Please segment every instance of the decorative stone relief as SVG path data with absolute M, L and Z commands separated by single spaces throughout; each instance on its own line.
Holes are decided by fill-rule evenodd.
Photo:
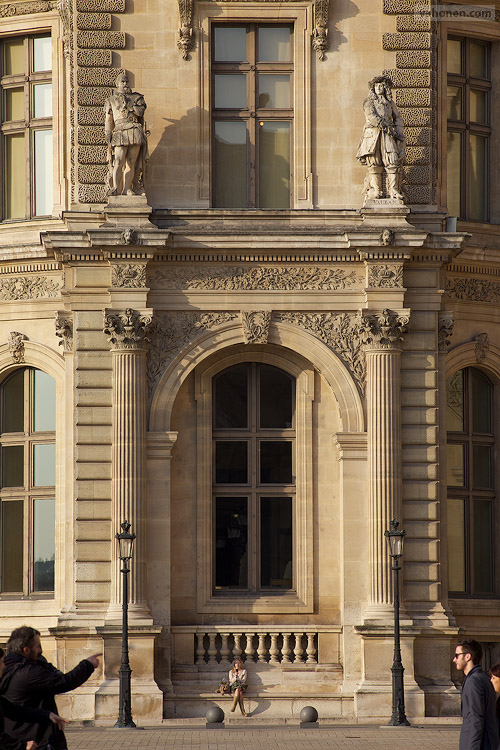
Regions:
M 255 311 L 251 312 L 241 312 L 245 342 L 246 344 L 255 343 L 267 343 L 268 339 L 270 323 L 272 315 L 271 311 Z
M 56 312 L 55 317 L 55 335 L 60 338 L 59 345 L 63 345 L 64 351 L 69 353 L 73 348 L 73 321 L 71 316 L 64 312 Z
M 386 246 L 390 246 L 394 244 L 395 234 L 391 229 L 386 228 L 382 232 L 380 236 L 380 241 L 381 245 Z
M 149 334 L 150 344 L 148 351 L 148 361 L 147 370 L 149 395 L 153 392 L 171 360 L 190 342 L 194 341 L 199 335 L 224 324 L 238 319 L 237 313 L 226 312 L 214 313 L 188 312 L 184 311 L 174 312 L 160 312 L 155 313 L 155 319 Z
M 482 333 L 475 337 L 475 356 L 477 364 L 481 364 L 485 359 L 489 350 L 490 343 L 489 341 L 489 337 L 487 333 Z
M 446 352 L 449 346 L 454 324 L 454 317 L 452 312 L 439 312 L 438 333 L 438 350 L 441 352 Z
M 359 314 L 337 313 L 316 313 L 282 312 L 275 315 L 276 320 L 297 326 L 309 332 L 322 341 L 337 354 L 352 375 L 362 393 L 364 393 L 366 376 L 366 362 L 363 347 L 363 341 L 360 335 L 363 322 Z
M 13 360 L 16 364 L 20 364 L 24 362 L 24 354 L 25 352 L 24 341 L 28 340 L 27 336 L 23 334 L 18 332 L 13 331 L 9 333 L 8 344 L 9 350 Z
M 186 60 L 189 58 L 189 54 L 194 45 L 194 31 L 192 27 L 193 5 L 194 0 L 178 0 L 181 25 L 179 29 L 179 36 L 177 42 L 177 48 L 181 51 L 183 59 Z
M 149 337 L 152 318 L 150 315 L 144 315 L 137 311 L 128 307 L 123 313 L 119 313 L 113 310 L 104 310 L 104 325 L 103 330 L 114 349 L 141 349 L 149 341 Z
M 334 290 L 352 288 L 358 285 L 361 289 L 362 280 L 359 274 L 353 270 L 325 268 L 314 266 L 256 266 L 252 267 L 236 266 L 223 267 L 213 266 L 202 267 L 198 266 L 194 268 L 173 268 L 163 271 L 158 270 L 152 274 L 150 282 L 152 286 L 170 289 L 244 290 L 307 290 L 311 289 Z
M 112 287 L 125 288 L 144 288 L 146 285 L 146 268 L 144 264 L 113 264 L 111 267 L 111 283 Z
M 122 234 L 121 237 L 123 244 L 128 245 L 135 245 L 139 244 L 139 239 L 136 231 L 131 228 L 127 228 Z
M 403 288 L 403 268 L 402 264 L 386 264 L 374 265 L 370 264 L 368 267 L 368 286 L 374 288 Z
M 57 0 L 57 8 L 62 21 L 63 31 L 63 35 L 62 39 L 63 43 L 63 48 L 65 56 L 69 59 L 72 45 L 73 23 L 73 4 L 72 0 Z
M 480 302 L 494 303 L 498 304 L 500 301 L 500 283 L 480 278 L 469 277 L 463 278 L 447 279 L 446 288 L 447 293 L 452 297 L 458 300 Z
M 318 57 L 321 61 L 325 59 L 325 52 L 329 49 L 328 30 L 329 0 L 316 0 L 314 5 L 315 11 L 314 16 L 315 24 L 312 39 L 312 46 Z
M 408 330 L 409 320 L 409 314 L 404 314 L 400 315 L 386 308 L 377 313 L 373 313 L 363 312 L 362 316 L 363 324 L 362 336 L 364 343 L 373 348 L 383 348 L 385 349 L 398 348 Z
M 57 0 L 29 0 L 26 2 L 21 2 L 5 4 L 0 6 L 0 18 L 37 13 L 48 12 L 54 9 L 57 5 Z
M 6 300 L 4 301 L 26 299 L 51 298 L 59 296 L 61 288 L 62 287 L 51 279 L 43 276 L 27 276 L 23 277 L 9 278 L 0 280 L 0 300 Z

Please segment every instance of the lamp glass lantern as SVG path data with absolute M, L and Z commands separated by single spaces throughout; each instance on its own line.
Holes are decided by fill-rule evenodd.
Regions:
M 403 555 L 403 546 L 405 534 L 405 531 L 399 529 L 399 523 L 396 519 L 390 520 L 390 529 L 385 531 L 385 535 L 387 539 L 389 547 L 389 553 L 392 558 L 397 559 Z
M 136 537 L 135 533 L 130 533 L 130 524 L 128 521 L 124 521 L 121 525 L 122 532 L 115 534 L 119 544 L 119 556 L 121 560 L 128 561 L 132 558 L 133 552 L 134 541 Z

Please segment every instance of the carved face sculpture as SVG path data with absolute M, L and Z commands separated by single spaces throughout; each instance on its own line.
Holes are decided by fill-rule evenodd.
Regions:
M 121 93 L 131 93 L 131 91 L 127 74 L 123 73 L 118 76 L 115 83 L 116 89 Z

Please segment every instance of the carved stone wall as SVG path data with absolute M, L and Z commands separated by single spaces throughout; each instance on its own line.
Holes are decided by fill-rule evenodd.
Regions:
M 408 204 L 432 204 L 436 202 L 436 183 L 437 179 L 436 162 L 436 89 L 437 85 L 435 69 L 437 40 L 435 24 L 430 15 L 426 16 L 421 10 L 431 9 L 436 0 L 383 0 L 384 13 L 397 16 L 395 33 L 383 34 L 383 48 L 396 52 L 396 69 L 383 71 L 392 78 L 395 88 L 394 97 L 403 117 L 407 141 L 405 174 L 405 192 Z

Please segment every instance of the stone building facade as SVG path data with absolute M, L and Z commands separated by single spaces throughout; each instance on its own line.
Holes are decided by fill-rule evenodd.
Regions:
M 2 218 L 0 225 L 1 552 L 0 637 L 4 642 L 13 627 L 27 622 L 41 630 L 45 654 L 67 671 L 84 655 L 103 651 L 103 664 L 89 682 L 60 701 L 63 716 L 107 722 L 116 718 L 121 634 L 120 570 L 115 535 L 126 518 L 137 536 L 130 580 L 130 639 L 134 719 L 140 722 L 203 715 L 232 657 L 242 654 L 249 672 L 249 708 L 263 718 L 292 717 L 311 702 L 326 719 L 378 721 L 390 715 L 393 596 L 385 531 L 395 516 L 406 531 L 402 591 L 402 645 L 408 717 L 457 715 L 460 701 L 450 655 L 459 633 L 484 643 L 486 664 L 498 660 L 500 564 L 495 547 L 500 518 L 495 492 L 500 480 L 495 444 L 500 398 L 499 257 L 496 117 L 500 28 L 495 17 L 447 15 L 431 0 L 89 0 L 0 0 Z M 405 201 L 363 201 L 364 167 L 356 161 L 368 80 L 382 73 L 391 77 L 406 136 Z M 123 71 L 146 100 L 149 149 L 144 196 L 108 196 L 104 104 Z M 244 43 L 242 56 L 217 51 L 218 38 Z M 279 53 L 266 57 L 263 48 L 278 39 Z

